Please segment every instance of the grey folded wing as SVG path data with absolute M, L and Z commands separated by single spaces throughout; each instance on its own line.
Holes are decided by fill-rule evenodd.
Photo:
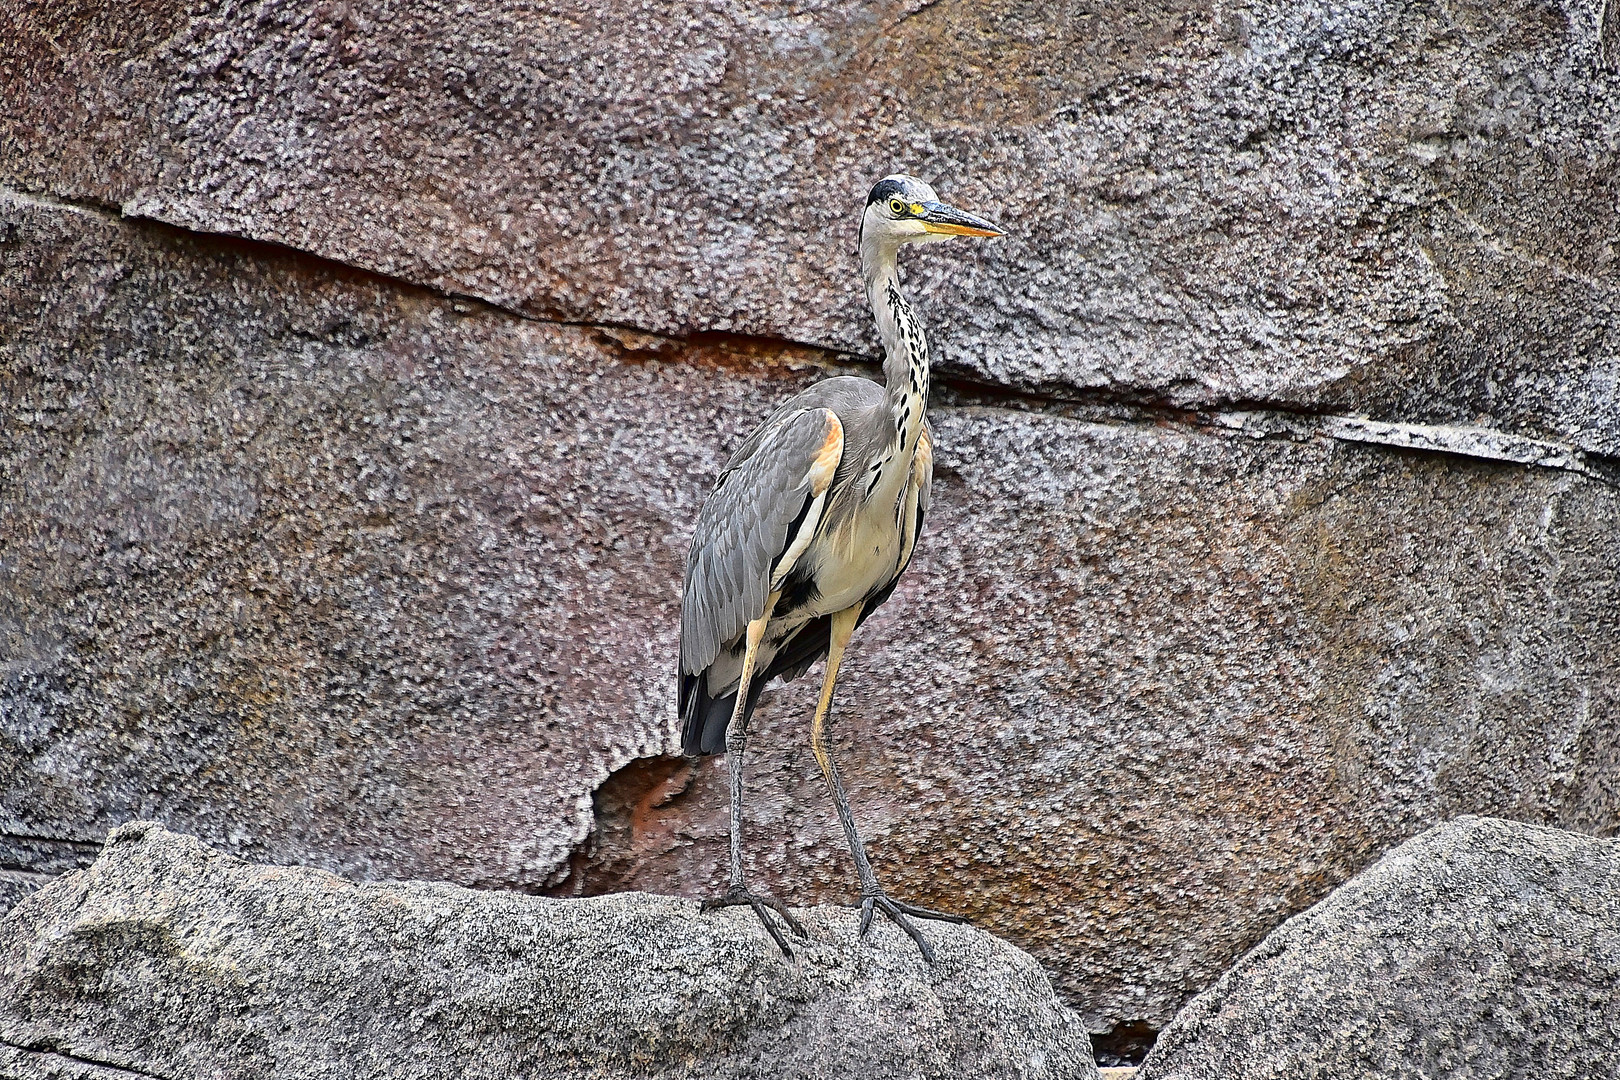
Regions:
M 684 676 L 703 672 L 718 655 L 722 644 L 736 639 L 765 609 L 773 570 L 813 502 L 813 474 L 826 468 L 828 454 L 841 451 L 841 425 L 830 409 L 798 409 L 773 416 L 735 453 L 700 512 L 688 560 L 682 598 L 680 670 Z M 840 447 L 831 444 L 836 432 Z

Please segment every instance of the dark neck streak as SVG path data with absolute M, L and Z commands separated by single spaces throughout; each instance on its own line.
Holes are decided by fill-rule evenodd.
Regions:
M 885 411 L 891 424 L 888 443 L 874 454 L 865 488 L 869 500 L 885 480 L 899 492 L 910 473 L 923 424 L 929 384 L 929 360 L 926 336 L 911 306 L 900 292 L 897 259 L 899 240 L 874 226 L 863 229 L 861 245 L 862 270 L 866 293 L 885 351 Z
M 891 275 L 879 283 L 881 293 L 872 297 L 875 310 L 879 310 L 878 323 L 886 348 L 884 367 L 887 408 L 895 425 L 895 438 L 903 454 L 909 454 L 914 450 L 926 407 L 930 373 L 929 353 L 926 335 L 914 311 L 899 289 L 897 275 Z

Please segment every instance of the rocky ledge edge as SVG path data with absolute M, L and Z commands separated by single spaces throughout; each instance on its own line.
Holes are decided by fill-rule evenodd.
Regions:
M 354 883 L 316 869 L 249 864 L 150 822 L 117 828 L 96 863 L 27 896 L 0 925 L 0 1077 L 48 1077 L 375 1077 L 953 1077 L 1095 1078 L 1088 1034 L 1031 956 L 981 930 L 947 924 L 927 925 L 938 959 L 931 969 L 897 928 L 879 924 L 861 941 L 853 909 L 825 906 L 796 912 L 810 934 L 786 960 L 746 908 L 700 913 L 696 901 L 637 893 L 563 900 L 421 882 Z
M 1207 990 L 1191 1001 L 1162 1033 L 1138 1074 L 1138 1080 L 1418 1080 L 1553 1080 L 1620 1076 L 1620 841 L 1471 815 L 1437 826 L 1399 846 L 1318 904 L 1284 923 Z
M 26 897 L 0 925 L 0 1078 L 377 1077 L 1097 1077 L 1087 1033 L 1030 955 L 973 927 L 929 925 L 939 959 L 931 969 L 897 928 L 881 924 L 862 942 L 852 909 L 821 907 L 797 912 L 811 935 L 785 960 L 745 909 L 700 913 L 695 901 L 633 893 L 566 901 L 420 882 L 354 884 L 318 869 L 252 865 L 145 821 L 116 829 L 97 862 Z M 1620 842 L 1488 818 L 1462 817 L 1407 841 L 1311 909 L 1287 921 L 1175 1018 L 1141 1068 L 1138 1080 L 1242 1080 L 1252 1078 L 1583 1077 L 1620 1075 Z

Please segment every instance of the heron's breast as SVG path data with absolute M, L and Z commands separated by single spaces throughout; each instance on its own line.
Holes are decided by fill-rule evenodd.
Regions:
M 885 492 L 880 485 L 877 498 L 864 500 L 848 515 L 833 523 L 813 542 L 804 557 L 819 597 L 813 606 L 817 614 L 831 613 L 850 607 L 890 582 L 898 571 L 905 543 L 903 498 L 915 498 L 914 491 Z

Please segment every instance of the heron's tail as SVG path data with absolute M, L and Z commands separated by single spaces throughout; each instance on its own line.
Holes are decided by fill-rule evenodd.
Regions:
M 738 697 L 735 691 L 718 697 L 710 697 L 703 685 L 706 681 L 705 676 L 682 676 L 683 703 L 682 752 L 689 756 L 709 755 L 725 751 L 725 734 Z M 751 688 L 748 715 L 757 699 L 757 692 Z M 686 685 L 688 681 L 695 684 L 689 691 Z M 762 686 L 764 680 L 755 680 Z
M 682 683 L 683 725 L 682 730 L 682 752 L 689 756 L 711 755 L 724 752 L 726 748 L 726 734 L 736 705 L 737 693 L 735 689 L 716 697 L 708 696 L 705 676 L 683 676 Z M 772 676 L 767 672 L 756 676 L 752 681 L 742 719 L 745 726 L 755 710 L 761 693 Z M 688 680 L 693 684 L 689 689 Z
M 682 721 L 682 752 L 689 756 L 710 755 L 725 751 L 726 734 L 736 703 L 737 693 L 735 689 L 716 697 L 708 696 L 706 671 L 697 675 L 680 674 L 679 705 Z M 828 652 L 830 620 L 824 616 L 810 621 L 791 639 L 783 643 L 765 670 L 757 672 L 751 681 L 743 718 L 745 725 L 754 712 L 763 689 L 774 678 L 795 679 Z

